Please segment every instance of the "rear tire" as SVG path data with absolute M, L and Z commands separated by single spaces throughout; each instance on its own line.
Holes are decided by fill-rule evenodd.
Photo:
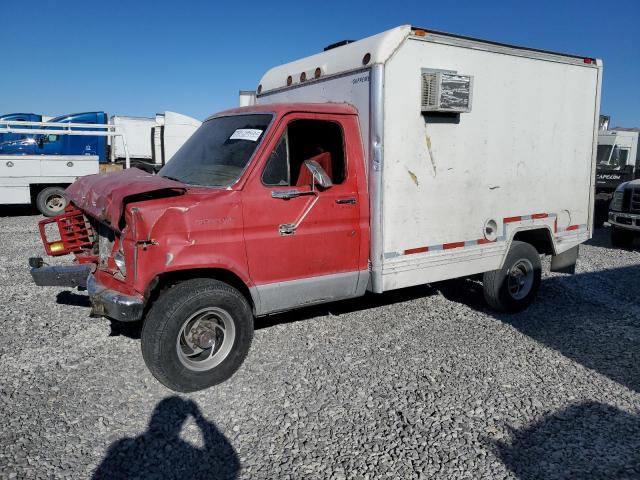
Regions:
M 527 308 L 535 298 L 541 282 L 541 265 L 539 253 L 532 245 L 519 241 L 513 241 L 502 268 L 497 270 L 484 273 L 483 280 L 484 297 L 489 306 L 498 311 L 508 313 L 517 313 Z
M 611 226 L 611 242 L 614 247 L 623 248 L 629 248 L 632 246 L 633 242 L 635 236 L 633 231 L 628 230 L 619 228 L 615 226 Z
M 141 347 L 144 360 L 154 377 L 170 389 L 180 392 L 191 392 L 207 388 L 220 383 L 231 377 L 242 364 L 249 350 L 253 335 L 253 315 L 248 302 L 239 291 L 220 281 L 209 279 L 194 279 L 179 283 L 162 294 L 151 307 L 144 322 L 141 334 Z
M 56 187 L 47 187 L 39 192 L 36 198 L 36 206 L 42 215 L 49 217 L 52 217 L 63 213 L 68 203 L 67 199 L 64 195 L 65 188 L 54 186 Z

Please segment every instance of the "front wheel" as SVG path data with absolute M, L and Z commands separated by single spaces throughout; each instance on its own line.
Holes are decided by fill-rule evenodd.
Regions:
M 494 309 L 502 312 L 511 313 L 519 312 L 527 308 L 535 298 L 541 282 L 541 265 L 539 253 L 533 246 L 525 242 L 513 241 L 502 268 L 498 270 L 483 273 L 483 287 L 485 300 Z
M 194 279 L 177 284 L 161 295 L 151 308 L 145 320 L 141 335 L 141 345 L 144 361 L 155 378 L 170 389 L 181 392 L 189 392 L 207 388 L 227 380 L 242 364 L 249 350 L 253 335 L 253 318 L 250 306 L 242 294 L 225 283 L 210 279 Z

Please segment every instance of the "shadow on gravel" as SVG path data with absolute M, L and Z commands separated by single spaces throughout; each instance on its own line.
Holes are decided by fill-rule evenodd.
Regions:
M 91 306 L 89 298 L 86 294 L 80 294 L 67 290 L 60 292 L 56 295 L 56 301 L 58 304 L 65 305 L 84 307 L 89 307 Z
M 28 205 L 5 205 L 0 207 L 0 217 L 26 216 L 33 215 L 40 215 L 38 211 L 34 206 Z
M 609 249 L 614 250 L 619 250 L 623 251 L 625 250 L 618 247 L 614 247 L 611 243 L 611 228 L 609 224 L 605 224 L 604 226 L 598 229 L 594 229 L 592 238 L 585 242 L 586 245 Z M 640 249 L 640 238 L 636 238 L 635 242 L 633 244 L 631 249 L 638 250 Z
M 499 314 L 489 309 L 484 302 L 481 283 L 468 280 L 460 279 L 438 284 L 440 291 L 447 299 L 464 304 L 475 310 L 481 311 L 509 325 L 538 342 L 558 351 L 563 355 L 635 391 L 640 393 L 640 298 L 637 289 L 640 284 L 640 265 L 574 275 L 548 278 L 544 279 L 537 300 L 524 312 L 513 315 Z
M 109 320 L 111 329 L 109 336 L 123 336 L 134 339 L 141 339 L 142 322 L 121 322 L 113 320 Z M 90 308 L 91 304 L 87 294 L 80 294 L 67 290 L 57 293 L 56 300 L 57 304 Z M 104 321 L 104 319 L 94 319 L 97 321 Z
M 152 478 L 212 478 L 224 480 L 237 479 L 240 468 L 240 464 L 237 454 L 227 439 L 214 425 L 203 417 L 197 403 L 174 396 L 162 400 L 154 410 L 147 431 L 135 438 L 124 438 L 112 444 L 103 461 L 94 473 L 93 479 L 111 479 Z M 184 424 L 191 415 L 202 435 L 204 446 L 199 448 L 181 439 L 180 434 Z
M 413 287 L 392 291 L 382 294 L 374 294 L 368 293 L 362 297 L 302 308 L 297 310 L 272 315 L 256 319 L 255 326 L 255 330 L 271 327 L 276 325 L 308 320 L 317 317 L 331 315 L 335 316 L 349 313 L 357 311 L 367 310 L 379 307 L 413 300 L 437 294 L 437 290 L 431 286 L 427 285 Z
M 640 478 L 640 417 L 601 403 L 589 402 L 572 406 L 560 412 L 548 416 L 530 427 L 511 431 L 511 441 L 485 440 L 493 451 L 510 470 L 521 479 L 589 479 L 600 480 Z
M 109 336 L 122 336 L 137 340 L 141 338 L 141 334 L 143 323 L 142 321 L 132 322 L 119 322 L 121 321 L 110 320 L 110 324 L 111 330 Z

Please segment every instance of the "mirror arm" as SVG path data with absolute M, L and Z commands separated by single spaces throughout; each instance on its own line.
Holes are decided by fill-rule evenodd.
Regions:
M 283 224 L 279 225 L 279 231 L 280 235 L 290 235 L 294 234 L 297 229 L 304 220 L 308 214 L 313 208 L 319 199 L 320 198 L 317 192 L 307 192 L 306 194 L 312 193 L 315 198 L 311 201 L 302 214 L 296 222 L 292 224 Z

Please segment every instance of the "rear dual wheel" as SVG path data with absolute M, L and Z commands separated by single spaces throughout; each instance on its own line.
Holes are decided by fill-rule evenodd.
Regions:
M 253 315 L 247 300 L 239 291 L 220 281 L 209 279 L 193 279 L 175 285 L 161 295 L 151 308 L 145 320 L 141 335 L 141 344 L 144 361 L 151 372 L 158 380 L 170 389 L 181 392 L 189 392 L 207 388 L 227 380 L 242 364 L 249 350 L 253 335 Z
M 484 273 L 483 278 L 483 286 L 485 301 L 495 310 L 507 313 L 517 313 L 527 308 L 535 298 L 541 282 L 541 265 L 539 253 L 533 246 L 525 242 L 513 241 L 504 263 L 501 269 Z

